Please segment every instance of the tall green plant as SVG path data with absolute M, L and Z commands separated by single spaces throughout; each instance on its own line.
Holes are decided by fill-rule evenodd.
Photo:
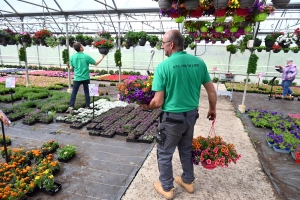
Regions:
M 251 74 L 249 73 L 255 74 L 257 69 L 257 62 L 259 58 L 256 54 L 252 54 L 249 58 L 248 65 L 247 74 Z
M 62 52 L 63 63 L 66 64 L 67 64 L 68 61 L 69 63 L 69 53 L 68 49 L 64 49 Z
M 22 61 L 26 61 L 26 49 L 23 47 L 21 47 L 19 51 L 19 60 Z
M 121 67 L 122 66 L 121 57 L 122 57 L 121 52 L 119 49 L 117 49 L 114 55 L 114 59 L 117 67 L 118 66 Z

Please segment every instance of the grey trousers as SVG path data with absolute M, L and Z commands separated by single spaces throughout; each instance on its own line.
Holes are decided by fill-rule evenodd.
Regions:
M 181 176 L 183 182 L 188 184 L 194 181 L 194 167 L 192 161 L 192 142 L 194 130 L 194 126 L 199 115 L 197 109 L 183 113 L 164 113 L 161 117 L 161 121 L 158 127 L 158 131 L 164 134 L 165 136 L 163 144 L 157 143 L 157 154 L 158 166 L 160 174 L 159 179 L 161 183 L 164 190 L 168 191 L 174 187 L 173 181 L 174 181 L 172 165 L 172 158 L 176 147 L 178 147 L 179 154 L 183 172 Z

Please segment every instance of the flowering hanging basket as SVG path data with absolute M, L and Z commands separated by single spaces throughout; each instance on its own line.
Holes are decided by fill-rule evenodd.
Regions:
M 180 16 L 180 14 L 178 13 L 169 13 L 169 17 L 174 18 L 179 18 Z
M 196 9 L 198 10 L 194 10 L 190 12 L 190 16 L 192 17 L 199 18 L 202 16 L 203 12 L 203 10 L 201 9 Z
M 201 32 L 204 33 L 208 32 L 208 27 L 206 26 L 201 26 L 200 29 Z
M 174 19 L 176 23 L 182 23 L 184 20 L 184 16 L 180 16 L 182 17 L 174 18 Z
M 165 10 L 169 10 L 172 6 L 172 1 L 174 0 L 159 0 L 158 3 L 160 9 Z
M 243 16 L 239 16 L 236 14 L 234 14 L 233 17 L 233 21 L 236 22 L 241 22 L 245 21 L 245 17 Z
M 199 0 L 185 0 L 185 2 L 184 3 L 187 10 L 193 10 L 197 9 L 197 8 L 199 5 Z
M 260 22 L 265 21 L 268 15 L 266 12 L 261 12 L 263 13 L 256 14 L 254 17 L 254 19 L 256 22 Z
M 238 8 L 235 10 L 235 14 L 238 16 L 244 17 L 248 15 L 248 8 Z
M 229 27 L 231 28 L 229 29 L 231 33 L 234 33 L 238 31 L 238 27 L 234 26 L 233 27 Z
M 254 0 L 239 0 L 240 6 L 242 8 L 252 8 L 253 4 L 254 4 Z
M 247 32 L 250 32 L 254 29 L 250 26 L 246 26 L 245 28 L 244 26 L 244 30 Z
M 218 33 L 222 32 L 224 30 L 224 26 L 217 26 L 216 28 L 215 26 L 215 31 Z
M 217 23 L 224 22 L 226 18 L 226 15 L 222 17 L 216 17 L 215 23 L 216 22 Z
M 223 16 L 227 17 L 226 16 L 227 9 L 226 8 L 222 9 L 215 10 L 214 15 L 216 17 L 225 17 Z

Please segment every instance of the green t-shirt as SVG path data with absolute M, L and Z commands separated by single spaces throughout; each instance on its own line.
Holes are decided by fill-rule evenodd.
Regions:
M 74 54 L 73 54 L 70 59 L 70 67 L 71 65 L 74 69 L 74 79 L 75 81 L 79 81 L 90 80 L 89 69 L 89 64 L 95 64 L 96 61 L 91 57 L 89 55 L 85 54 L 82 52 L 78 52 Z
M 166 112 L 178 113 L 190 111 L 196 109 L 199 105 L 201 85 L 207 83 L 211 81 L 206 65 L 203 60 L 200 59 L 183 51 L 173 53 L 170 57 L 158 65 L 154 73 L 154 79 L 152 85 L 152 91 L 165 91 L 165 100 L 163 105 L 162 110 Z

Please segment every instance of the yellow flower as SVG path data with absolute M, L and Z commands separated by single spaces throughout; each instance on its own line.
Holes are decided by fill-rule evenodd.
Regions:
M 51 175 L 47 178 L 52 179 L 53 177 L 53 175 Z
M 150 83 L 147 83 L 147 86 L 150 86 Z
M 118 65 L 119 64 L 122 62 L 118 61 Z
M 47 170 L 44 171 L 43 174 L 48 174 L 49 172 L 48 168 Z
M 40 176 L 36 176 L 35 179 L 35 180 L 39 180 L 40 178 Z

